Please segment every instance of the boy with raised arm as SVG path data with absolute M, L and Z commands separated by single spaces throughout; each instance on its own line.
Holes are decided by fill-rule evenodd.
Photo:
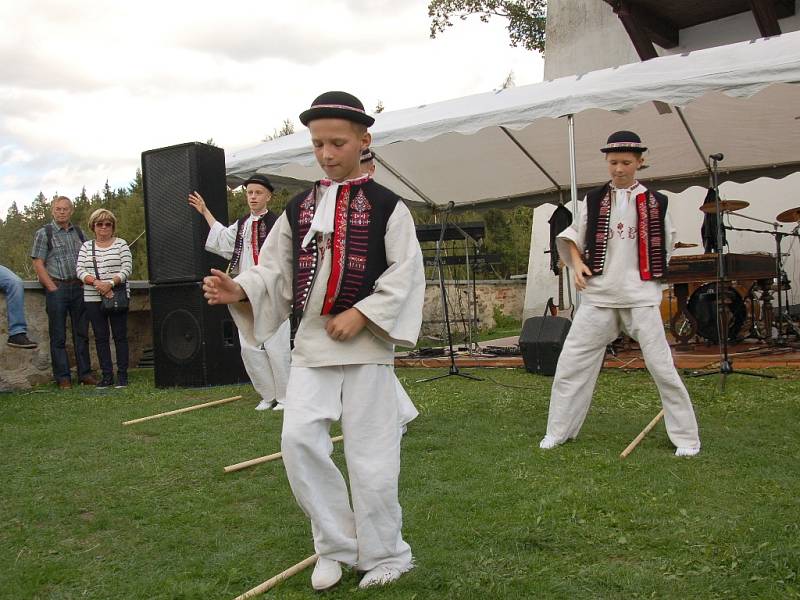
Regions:
M 267 209 L 274 190 L 273 185 L 265 175 L 257 173 L 244 182 L 250 212 L 227 227 L 218 222 L 207 207 L 203 198 L 197 191 L 190 194 L 188 201 L 206 220 L 210 228 L 205 249 L 230 261 L 230 271 L 234 273 L 242 272 L 258 263 L 260 250 L 277 219 L 276 215 Z M 289 369 L 289 325 L 287 320 L 271 338 L 258 346 L 252 345 L 240 334 L 241 356 L 252 385 L 262 399 L 255 410 L 282 410 L 284 402 Z

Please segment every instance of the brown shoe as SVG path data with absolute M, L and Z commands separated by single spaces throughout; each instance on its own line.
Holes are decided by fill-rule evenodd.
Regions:
M 66 390 L 73 388 L 70 380 L 62 380 L 58 382 L 58 384 L 59 389 Z
M 80 383 L 84 385 L 92 386 L 96 386 L 98 383 L 98 381 L 93 375 L 89 374 L 91 375 L 87 375 L 80 379 Z

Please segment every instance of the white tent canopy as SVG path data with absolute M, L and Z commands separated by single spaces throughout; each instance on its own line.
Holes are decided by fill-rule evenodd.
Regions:
M 588 188 L 608 179 L 598 151 L 610 132 L 620 129 L 634 129 L 650 147 L 647 157 L 650 168 L 642 173 L 642 181 L 657 182 L 658 188 L 679 191 L 696 184 L 708 184 L 707 155 L 722 152 L 721 179 L 743 182 L 764 176 L 778 178 L 800 169 L 800 86 L 790 84 L 800 83 L 800 32 L 665 57 L 531 85 L 379 114 L 372 129 L 374 150 L 380 164 L 375 178 L 411 201 L 443 206 L 452 201 L 459 207 L 522 203 L 536 205 L 569 197 L 570 181 L 568 126 L 564 115 L 574 115 L 578 188 Z M 227 173 L 230 184 L 238 184 L 254 172 L 315 181 L 322 175 L 312 152 L 308 131 L 304 130 L 236 153 L 228 157 Z

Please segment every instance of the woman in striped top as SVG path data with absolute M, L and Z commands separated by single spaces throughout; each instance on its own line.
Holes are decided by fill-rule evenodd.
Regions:
M 84 284 L 84 303 L 94 334 L 97 353 L 103 377 L 97 387 L 110 387 L 114 385 L 109 335 L 109 326 L 113 335 L 116 352 L 117 366 L 117 388 L 127 387 L 128 350 L 127 329 L 127 312 L 108 314 L 101 310 L 101 297 L 113 295 L 113 287 L 124 285 L 129 296 L 127 280 L 132 270 L 132 258 L 130 249 L 124 239 L 115 237 L 116 219 L 113 213 L 106 209 L 98 209 L 91 214 L 88 224 L 90 230 L 95 234 L 95 239 L 85 241 L 79 252 L 77 262 L 77 275 Z

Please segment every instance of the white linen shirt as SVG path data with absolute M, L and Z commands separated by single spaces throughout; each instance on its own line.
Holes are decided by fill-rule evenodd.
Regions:
M 295 340 L 291 358 L 293 366 L 312 367 L 357 364 L 394 364 L 394 344 L 411 347 L 415 345 L 421 325 L 425 285 L 423 261 L 412 216 L 403 202 L 399 201 L 388 220 L 385 236 L 387 270 L 377 279 L 374 292 L 354 306 L 368 319 L 367 326 L 357 335 L 346 341 L 333 340 L 325 330 L 327 322 L 336 315 L 320 315 L 331 266 L 331 249 L 327 250 L 320 258 L 319 266 Z M 275 224 L 261 251 L 269 260 L 260 260 L 258 265 L 243 272 L 235 279 L 245 291 L 249 301 L 228 306 L 237 326 L 248 342 L 255 345 L 268 339 L 290 314 L 292 304 L 293 232 L 285 211 Z
M 637 214 L 635 196 L 648 191 L 642 184 L 632 189 L 611 189 L 611 209 L 606 258 L 602 274 L 588 277 L 586 289 L 581 292 L 581 302 L 598 307 L 627 308 L 660 305 L 663 293 L 663 283 L 659 280 L 642 281 L 639 270 Z M 582 256 L 585 248 L 588 212 L 585 203 L 578 223 L 574 223 L 557 236 L 559 255 L 572 270 L 571 254 L 565 240 L 574 241 Z M 668 210 L 665 219 L 665 244 L 668 260 L 671 255 L 675 232 Z

